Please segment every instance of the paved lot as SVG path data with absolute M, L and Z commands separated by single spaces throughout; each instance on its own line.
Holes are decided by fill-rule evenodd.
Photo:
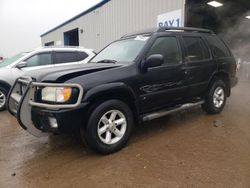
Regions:
M 0 112 L 0 187 L 118 187 L 228 187 L 250 187 L 250 84 L 241 82 L 233 91 L 231 99 L 230 97 L 223 113 L 219 115 L 207 115 L 198 108 L 143 124 L 137 128 L 127 147 L 120 152 L 107 156 L 99 156 L 87 150 L 79 144 L 70 136 L 63 135 L 40 138 L 36 138 L 28 134 L 18 126 L 14 118 L 6 112 Z

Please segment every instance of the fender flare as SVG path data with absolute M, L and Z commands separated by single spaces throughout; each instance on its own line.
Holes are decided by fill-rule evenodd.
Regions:
M 210 78 L 209 80 L 209 84 L 215 76 L 217 74 L 224 74 L 228 76 L 228 78 L 230 78 L 229 74 L 227 74 L 229 73 L 223 70 L 218 70 L 214 72 L 213 73 Z
M 227 90 L 228 98 L 231 94 L 231 89 L 230 84 L 231 86 L 230 81 L 230 77 L 229 73 L 223 70 L 218 70 L 214 72 L 210 78 L 208 84 L 208 89 L 210 87 L 212 80 L 213 82 L 214 77 L 216 77 L 216 75 L 221 74 L 226 75 L 227 79 L 228 79 L 228 83 L 224 83 L 227 84 L 228 84 Z
M 139 120 L 139 103 L 135 94 L 131 87 L 122 82 L 115 82 L 117 83 L 112 83 L 104 84 L 94 87 L 86 92 L 83 98 L 82 102 L 86 102 L 90 104 L 90 106 L 100 99 L 100 100 L 111 99 L 115 98 L 123 101 L 128 104 L 131 108 L 131 110 L 134 115 L 134 119 L 137 123 Z M 129 99 L 127 98 L 125 97 L 129 97 Z

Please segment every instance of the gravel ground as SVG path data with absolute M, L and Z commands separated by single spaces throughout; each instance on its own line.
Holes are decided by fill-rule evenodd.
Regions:
M 6 112 L 0 112 L 0 187 L 103 187 L 204 187 L 227 187 L 250 187 L 250 84 L 246 82 L 241 82 L 232 90 L 232 95 L 228 100 L 224 111 L 218 115 L 207 115 L 198 108 L 165 117 L 137 127 L 127 147 L 117 153 L 107 156 L 100 156 L 88 150 L 83 146 L 77 143 L 73 137 L 65 135 L 61 135 L 38 138 L 34 137 L 26 132 L 17 124 L 16 120 Z

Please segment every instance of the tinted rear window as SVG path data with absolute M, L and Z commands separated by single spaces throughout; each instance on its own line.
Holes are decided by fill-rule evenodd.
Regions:
M 206 36 L 207 40 L 208 43 L 215 57 L 220 58 L 224 57 L 228 57 L 231 56 L 229 51 L 227 47 L 225 45 L 223 41 L 218 38 L 214 36 Z
M 81 61 L 88 57 L 88 54 L 84 52 L 78 52 L 78 57 L 79 61 Z
M 184 42 L 186 47 L 187 53 L 186 57 L 188 60 L 189 61 L 198 61 L 208 59 L 210 58 L 210 54 L 208 48 L 205 44 L 203 40 L 201 38 L 197 37 L 183 37 Z
M 55 53 L 56 59 L 56 64 L 63 63 L 75 62 L 79 61 L 78 54 L 75 52 L 57 52 Z

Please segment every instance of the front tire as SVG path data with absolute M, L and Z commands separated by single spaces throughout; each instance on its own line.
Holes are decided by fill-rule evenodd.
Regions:
M 87 127 L 84 133 L 84 138 L 88 146 L 93 150 L 98 153 L 103 154 L 109 154 L 117 151 L 123 148 L 126 144 L 129 139 L 130 135 L 131 135 L 134 124 L 133 117 L 132 113 L 129 107 L 123 102 L 119 100 L 109 100 L 104 102 L 98 106 L 93 110 L 89 119 Z
M 202 106 L 203 110 L 209 114 L 217 114 L 221 112 L 224 108 L 226 101 L 227 97 L 226 92 L 226 87 L 225 83 L 221 80 L 217 80 L 215 81 L 214 81 L 209 90 L 205 99 L 205 103 Z
M 4 111 L 6 108 L 7 94 L 7 92 L 5 88 L 1 87 L 0 88 L 0 111 Z

